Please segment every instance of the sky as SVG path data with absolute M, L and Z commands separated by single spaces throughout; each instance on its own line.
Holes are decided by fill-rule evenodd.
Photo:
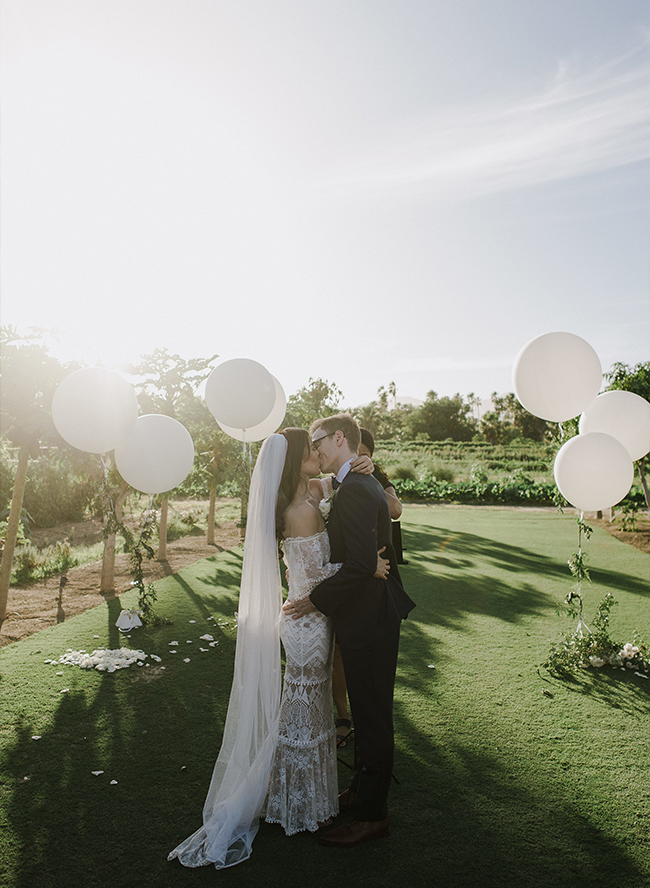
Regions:
M 616 360 L 631 364 L 650 359 L 649 235 L 650 71 L 648 3 L 642 0 L 78 0 L 4 0 L 1 13 L 2 140 L 2 324 L 49 330 L 50 351 L 62 360 L 118 368 L 159 347 L 189 357 L 252 358 L 265 365 L 289 395 L 319 376 L 340 387 L 347 407 L 367 403 L 393 381 L 399 397 L 512 392 L 511 365 L 529 339 L 554 330 L 575 333 L 593 345 L 606 372 Z

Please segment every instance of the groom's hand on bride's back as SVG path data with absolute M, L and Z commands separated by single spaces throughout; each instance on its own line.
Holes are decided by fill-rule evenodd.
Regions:
M 312 603 L 309 597 L 295 601 L 287 601 L 283 606 L 283 611 L 294 619 L 298 619 L 317 610 L 315 606 Z

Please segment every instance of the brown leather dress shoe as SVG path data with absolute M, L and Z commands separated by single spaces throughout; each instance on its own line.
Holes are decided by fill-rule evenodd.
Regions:
M 332 847 L 350 847 L 358 845 L 370 840 L 389 836 L 390 832 L 389 818 L 379 821 L 360 821 L 352 820 L 319 836 L 319 844 Z
M 356 804 L 356 792 L 350 788 L 338 795 L 339 809 L 339 813 L 345 813 L 353 809 Z

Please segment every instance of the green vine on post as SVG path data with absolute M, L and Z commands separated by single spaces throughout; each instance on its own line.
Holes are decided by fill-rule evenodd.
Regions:
M 584 522 L 582 510 L 577 520 L 578 528 L 578 551 L 572 554 L 568 560 L 569 569 L 577 584 L 570 590 L 565 599 L 566 610 L 570 616 L 578 616 L 577 633 L 581 635 L 586 631 L 587 635 L 591 631 L 583 619 L 582 582 L 591 582 L 589 571 L 586 565 L 587 557 L 582 548 L 583 537 L 588 540 L 594 530 Z
M 105 539 L 112 534 L 118 534 L 123 538 L 125 551 L 129 555 L 132 573 L 132 583 L 139 591 L 138 610 L 143 624 L 153 627 L 164 625 L 171 625 L 170 621 L 155 615 L 153 604 L 158 600 L 153 583 L 145 584 L 143 565 L 144 559 L 150 560 L 155 556 L 151 541 L 157 526 L 154 513 L 151 508 L 151 498 L 143 516 L 142 527 L 137 541 L 133 533 L 117 515 L 114 502 L 110 495 L 105 474 L 104 483 L 104 490 L 108 505 L 108 517 L 103 533 Z

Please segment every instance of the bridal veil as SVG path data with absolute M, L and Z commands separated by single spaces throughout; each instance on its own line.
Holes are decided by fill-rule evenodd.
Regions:
M 203 826 L 170 853 L 168 859 L 178 858 L 184 866 L 196 867 L 212 863 L 218 868 L 231 866 L 249 858 L 259 825 L 259 817 L 266 797 L 277 739 L 281 686 L 281 670 L 279 624 L 282 599 L 275 517 L 277 496 L 286 456 L 287 442 L 284 436 L 276 434 L 266 439 L 259 452 L 251 482 L 238 613 L 238 626 L 233 680 L 221 749 L 218 756 L 203 811 Z

